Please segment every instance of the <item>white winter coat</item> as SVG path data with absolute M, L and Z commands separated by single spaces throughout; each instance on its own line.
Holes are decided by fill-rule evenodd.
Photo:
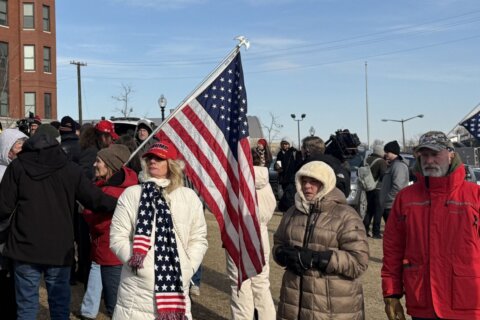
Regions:
M 138 270 L 138 274 L 133 273 L 128 261 L 132 255 L 132 248 L 135 225 L 141 192 L 141 184 L 126 189 L 120 197 L 112 219 L 110 234 L 110 248 L 124 264 L 121 275 L 116 307 L 112 319 L 154 319 L 157 315 L 154 296 L 154 253 L 153 246 L 148 252 L 144 262 L 144 268 Z M 190 310 L 190 301 L 188 297 L 190 279 L 201 263 L 208 247 L 207 236 L 207 230 L 202 203 L 192 189 L 181 187 L 176 189 L 165 197 L 171 210 L 183 281 L 183 288 L 187 301 L 186 315 L 192 320 Z M 154 181 L 157 185 L 164 186 L 168 185 L 169 180 L 151 178 L 147 181 Z M 153 245 L 155 234 L 153 229 L 151 240 Z

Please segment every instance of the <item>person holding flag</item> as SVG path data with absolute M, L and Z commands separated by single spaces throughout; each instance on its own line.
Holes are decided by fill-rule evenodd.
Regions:
M 110 234 L 110 248 L 123 263 L 123 267 L 113 319 L 192 319 L 188 292 L 191 278 L 201 263 L 208 247 L 207 230 L 202 203 L 193 190 L 183 186 L 183 175 L 176 148 L 167 141 L 159 141 L 151 146 L 149 150 L 142 156 L 146 163 L 145 181 L 141 184 L 127 188 L 120 197 L 111 223 Z
M 258 207 L 255 194 L 255 185 L 247 117 L 247 99 L 240 53 L 240 46 L 245 45 L 248 49 L 248 41 L 243 37 L 238 37 L 239 43 L 218 66 L 165 120 L 137 149 L 142 148 L 153 135 L 160 139 L 167 138 L 179 151 L 179 155 L 185 164 L 185 173 L 209 209 L 215 216 L 219 225 L 223 244 L 238 270 L 238 284 L 240 288 L 242 282 L 261 273 L 265 263 L 258 217 Z

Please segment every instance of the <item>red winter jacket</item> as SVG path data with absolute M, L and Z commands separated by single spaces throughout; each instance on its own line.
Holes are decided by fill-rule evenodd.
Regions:
M 82 214 L 83 214 L 85 220 L 89 226 L 91 239 L 91 259 L 98 264 L 107 266 L 123 264 L 109 248 L 109 237 L 111 220 L 114 212 L 104 213 L 93 212 L 89 210 L 84 210 Z M 104 193 L 117 198 L 121 195 L 126 188 L 138 183 L 137 175 L 134 171 L 126 167 L 122 167 L 122 171 L 115 173 L 108 181 L 102 180 L 97 180 L 96 185 L 101 188 Z
M 397 195 L 386 226 L 384 236 L 384 256 L 381 274 L 383 292 L 383 296 L 400 295 L 405 294 L 407 311 L 412 316 L 426 318 L 459 319 L 480 319 L 480 232 L 479 223 L 480 187 L 475 184 L 465 181 L 465 169 L 461 163 L 452 173 L 444 177 L 427 177 L 417 174 L 418 182 L 400 191 Z

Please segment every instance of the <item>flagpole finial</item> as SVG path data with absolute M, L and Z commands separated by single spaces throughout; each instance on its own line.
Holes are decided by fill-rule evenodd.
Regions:
M 248 40 L 245 36 L 238 36 L 233 39 L 240 41 L 239 42 L 237 46 L 239 48 L 243 45 L 245 46 L 246 50 L 248 50 L 250 46 L 250 44 Z

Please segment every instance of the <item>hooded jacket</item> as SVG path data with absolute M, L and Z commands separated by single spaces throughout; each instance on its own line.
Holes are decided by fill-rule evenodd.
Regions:
M 442 177 L 425 177 L 421 172 L 417 172 L 417 182 L 398 193 L 385 228 L 383 243 L 384 258 L 381 272 L 383 295 L 388 296 L 405 294 L 407 313 L 414 317 L 425 318 L 457 319 L 480 319 L 480 186 L 465 180 L 465 170 L 457 154 L 447 175 Z
M 0 182 L 2 179 L 4 174 L 7 167 L 12 161 L 8 156 L 9 152 L 18 139 L 27 139 L 28 137 L 22 132 L 16 129 L 5 129 L 0 135 Z
M 8 167 L 0 186 L 0 221 L 6 220 L 14 213 L 10 232 L 7 239 L 4 255 L 18 261 L 27 263 L 42 264 L 57 266 L 67 266 L 72 264 L 74 251 L 73 240 L 74 236 L 73 229 L 74 206 L 76 200 L 80 201 L 85 207 L 100 211 L 109 212 L 114 210 L 116 203 L 116 199 L 105 195 L 96 187 L 92 187 L 91 182 L 84 176 L 80 167 L 67 159 L 57 140 L 45 134 L 36 134 L 24 143 L 23 149 Z
M 110 228 L 113 212 L 105 213 L 95 213 L 87 209 L 83 211 L 83 216 L 90 228 L 91 246 L 91 260 L 100 265 L 121 265 L 122 263 L 110 249 L 110 243 L 109 239 L 110 235 Z M 118 199 L 125 189 L 138 183 L 137 175 L 134 171 L 126 167 L 122 167 L 120 171 L 116 172 L 109 180 L 99 180 L 95 183 L 104 193 L 112 196 Z
M 356 211 L 346 204 L 346 199 L 342 192 L 335 187 L 335 173 L 325 162 L 313 161 L 302 166 L 296 175 L 296 183 L 297 193 L 295 197 L 295 205 L 285 213 L 274 236 L 274 253 L 279 246 L 302 246 L 315 251 L 324 251 L 329 250 L 333 252 L 325 272 L 312 268 L 306 271 L 303 276 L 299 276 L 287 269 L 283 276 L 277 315 L 277 319 L 299 319 L 303 320 L 326 319 L 364 319 L 363 292 L 361 282 L 357 279 L 367 270 L 369 255 L 369 251 L 365 229 L 362 220 Z M 303 176 L 311 177 L 322 182 L 323 186 L 312 201 L 306 200 L 301 189 L 301 180 Z M 279 261 L 274 254 L 274 260 Z

